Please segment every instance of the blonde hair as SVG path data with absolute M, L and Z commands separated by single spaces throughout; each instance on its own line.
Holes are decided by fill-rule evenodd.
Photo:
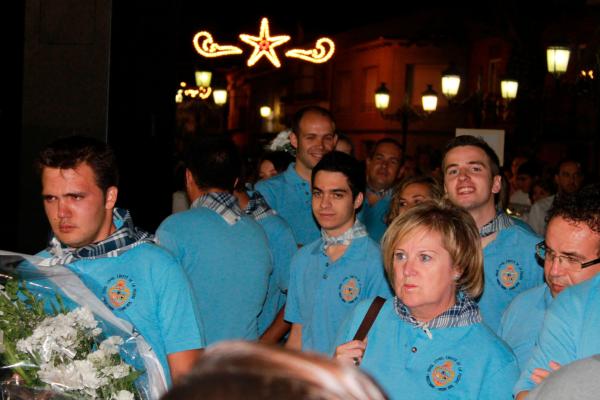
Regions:
M 279 398 L 294 400 L 383 400 L 388 399 L 376 383 L 354 366 L 347 366 L 325 357 L 315 354 L 303 353 L 283 348 L 256 343 L 240 341 L 220 342 L 206 350 L 190 373 L 161 400 L 218 400 L 222 399 L 235 400 L 253 400 Z
M 483 257 L 479 232 L 473 219 L 469 213 L 453 205 L 447 201 L 439 200 L 429 200 L 409 209 L 394 220 L 385 233 L 382 240 L 382 248 L 384 265 L 387 276 L 393 286 L 394 278 L 393 257 L 395 248 L 398 243 L 411 235 L 418 229 L 423 229 L 439 233 L 442 239 L 442 245 L 450 255 L 454 265 L 458 266 L 461 275 L 456 281 L 457 288 L 463 291 L 472 298 L 477 298 L 482 294 L 484 285 L 483 268 Z
M 435 178 L 430 176 L 421 175 L 419 176 L 414 176 L 408 177 L 399 182 L 394 189 L 388 213 L 385 220 L 386 224 L 389 225 L 400 213 L 400 197 L 402 193 L 409 185 L 416 184 L 426 185 L 429 190 L 429 198 L 435 200 L 442 200 L 444 193 L 442 186 Z

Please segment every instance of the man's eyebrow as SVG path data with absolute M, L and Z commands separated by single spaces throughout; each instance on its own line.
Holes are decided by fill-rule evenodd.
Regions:
M 475 160 L 476 161 L 470 161 L 466 164 L 473 165 L 479 165 L 485 167 L 486 167 L 486 165 L 483 161 L 479 161 Z

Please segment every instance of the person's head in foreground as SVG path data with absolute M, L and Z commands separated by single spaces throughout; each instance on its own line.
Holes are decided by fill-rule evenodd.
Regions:
M 578 192 L 567 195 L 557 197 L 548 213 L 549 222 L 547 228 L 544 242 L 537 245 L 537 253 L 544 261 L 544 270 L 545 278 L 551 293 L 554 297 L 567 287 L 580 283 L 593 277 L 600 271 L 600 184 L 593 184 L 585 187 Z
M 408 309 L 414 318 L 422 322 L 430 321 L 454 305 L 459 291 L 472 298 L 478 298 L 483 290 L 483 259 L 478 230 L 472 217 L 464 210 L 451 205 L 446 202 L 435 202 L 431 201 L 415 206 L 399 216 L 391 223 L 382 240 L 383 261 L 388 278 L 396 295 Z
M 436 179 L 430 176 L 413 176 L 405 179 L 398 184 L 394 191 L 386 221 L 388 225 L 401 213 L 414 206 L 428 200 L 440 200 L 443 196 L 443 189 Z
M 208 348 L 189 375 L 164 396 L 162 400 L 219 400 L 223 399 L 234 400 L 285 399 L 298 400 L 302 399 L 313 400 L 382 400 L 387 398 L 376 384 L 366 375 L 353 367 L 340 364 L 330 359 L 313 354 L 301 353 L 278 347 L 271 347 L 255 343 L 240 342 L 224 342 Z
M 101 241 L 110 235 L 114 230 L 112 214 L 117 198 L 118 173 L 114 154 L 107 144 L 92 138 L 76 136 L 56 140 L 41 150 L 37 159 L 37 167 L 41 177 L 43 202 L 47 217 L 54 234 L 59 241 L 67 246 L 77 248 Z

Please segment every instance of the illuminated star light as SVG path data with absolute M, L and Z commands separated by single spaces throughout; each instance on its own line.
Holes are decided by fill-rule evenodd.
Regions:
M 328 61 L 333 55 L 335 51 L 335 47 L 334 43 L 331 39 L 327 38 L 319 38 L 316 43 L 315 48 L 309 50 L 299 49 L 293 49 L 286 52 L 285 54 L 287 57 L 300 59 L 314 63 L 323 63 Z
M 275 47 L 283 44 L 290 40 L 290 36 L 286 35 L 274 36 L 270 36 L 269 23 L 267 18 L 261 19 L 260 34 L 258 37 L 245 34 L 240 34 L 239 36 L 242 41 L 254 47 L 254 50 L 247 62 L 248 67 L 252 67 L 263 55 L 276 67 L 279 68 L 281 64 L 275 52 Z

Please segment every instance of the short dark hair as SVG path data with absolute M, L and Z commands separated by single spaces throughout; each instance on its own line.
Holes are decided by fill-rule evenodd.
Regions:
M 555 175 L 559 175 L 561 167 L 565 164 L 570 163 L 572 163 L 576 165 L 579 169 L 582 175 L 583 175 L 584 171 L 584 169 L 581 161 L 575 158 L 571 157 L 567 157 L 560 160 L 556 167 Z
M 331 121 L 333 130 L 335 133 L 335 122 L 333 116 L 330 111 L 322 107 L 314 105 L 310 105 L 302 108 L 295 113 L 292 119 L 292 132 L 296 135 L 300 133 L 300 124 L 302 119 L 306 114 L 311 113 L 315 113 L 319 115 L 327 118 Z
M 490 160 L 492 176 L 500 175 L 500 164 L 499 159 L 497 155 L 487 142 L 480 137 L 477 137 L 469 135 L 460 135 L 450 140 L 447 144 L 445 148 L 443 159 L 445 165 L 445 158 L 448 152 L 456 147 L 471 146 L 477 147 L 484 151 Z
M 600 234 L 600 183 L 596 183 L 585 186 L 578 192 L 570 194 L 563 194 L 556 196 L 551 208 L 548 212 L 547 217 L 548 222 L 555 217 L 561 217 L 568 221 L 576 223 L 582 223 L 588 226 L 594 233 Z
M 319 171 L 338 172 L 344 174 L 347 178 L 349 186 L 352 192 L 353 200 L 360 193 L 364 193 L 366 185 L 365 171 L 360 162 L 353 157 L 345 153 L 338 151 L 331 151 L 323 156 L 322 158 L 315 166 L 312 170 L 311 181 L 311 185 L 314 185 L 316 175 Z
M 396 140 L 392 138 L 384 138 L 379 140 L 372 146 L 372 147 L 369 152 L 368 157 L 370 159 L 372 159 L 378 146 L 382 144 L 392 144 L 396 146 L 404 156 L 404 149 L 402 145 Z
M 268 151 L 262 154 L 256 167 L 260 167 L 260 165 L 263 161 L 267 160 L 271 162 L 278 173 L 284 172 L 288 167 L 290 163 L 294 161 L 293 157 L 285 151 L 280 150 L 278 151 Z
M 207 135 L 197 138 L 191 145 L 186 155 L 186 167 L 191 173 L 198 188 L 208 188 L 213 187 L 229 191 L 233 191 L 235 182 L 239 177 L 241 172 L 241 158 L 237 148 L 231 139 L 226 137 L 214 135 Z
M 118 186 L 119 177 L 115 154 L 111 148 L 105 143 L 94 138 L 82 136 L 71 136 L 56 140 L 45 147 L 40 151 L 36 160 L 37 171 L 41 174 L 45 168 L 70 169 L 76 168 L 83 163 L 88 164 L 94 173 L 97 186 L 104 192 L 111 186 Z

